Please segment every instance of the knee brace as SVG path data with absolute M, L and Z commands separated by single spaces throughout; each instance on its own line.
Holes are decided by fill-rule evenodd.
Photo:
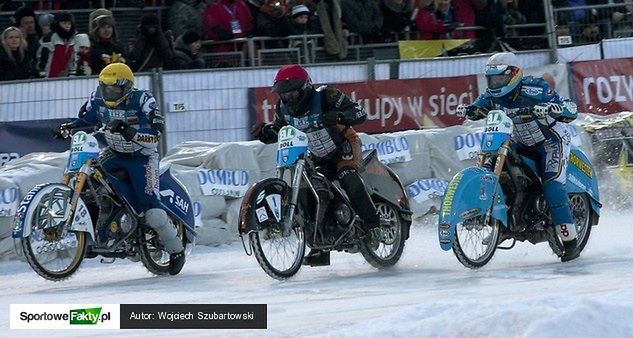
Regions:
M 145 214 L 145 218 L 146 224 L 156 231 L 167 252 L 174 253 L 182 251 L 184 248 L 181 240 L 178 236 L 177 230 L 170 220 L 165 210 L 157 208 L 149 209 Z

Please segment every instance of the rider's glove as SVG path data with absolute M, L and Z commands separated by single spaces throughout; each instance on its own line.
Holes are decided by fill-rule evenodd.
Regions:
M 334 126 L 338 124 L 340 120 L 339 112 L 337 111 L 327 111 L 329 112 L 324 112 L 322 115 L 322 121 L 325 126 Z
M 540 103 L 536 105 L 532 108 L 532 115 L 539 119 L 549 116 L 556 118 L 562 115 L 563 111 L 563 107 L 559 104 L 551 102 L 546 102 L 544 103 Z
M 112 132 L 121 134 L 124 139 L 129 142 L 133 139 L 136 134 L 137 130 L 129 125 L 124 121 L 120 120 L 112 120 L 106 127 Z
M 73 123 L 65 123 L 53 128 L 52 132 L 53 134 L 53 138 L 57 139 L 60 138 L 64 139 L 68 137 L 70 135 L 70 131 L 73 127 Z
M 456 113 L 457 116 L 463 118 L 467 116 L 469 106 L 464 104 L 461 104 L 457 106 Z
M 261 127 L 261 131 L 259 135 L 259 139 L 262 143 L 269 144 L 277 142 L 278 135 L 278 131 L 276 129 L 273 124 L 266 124 Z

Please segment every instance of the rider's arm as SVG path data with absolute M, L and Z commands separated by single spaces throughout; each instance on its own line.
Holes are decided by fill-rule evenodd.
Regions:
M 550 116 L 558 121 L 568 123 L 576 119 L 578 114 L 577 107 L 575 103 L 569 99 L 560 96 L 552 89 L 548 87 L 550 86 L 546 83 L 544 86 L 543 95 L 543 101 L 550 106 L 549 111 Z
M 161 133 L 164 131 L 164 120 L 160 111 L 157 106 L 156 100 L 149 92 L 145 92 L 140 98 L 138 115 L 139 119 L 138 128 L 132 140 L 143 147 L 151 149 L 157 149 Z
M 94 104 L 95 96 L 95 92 L 93 92 L 90 97 L 81 107 L 78 114 L 78 118 L 77 118 L 71 122 L 73 128 L 82 127 L 88 126 L 99 125 L 100 123 L 97 106 Z
M 488 113 L 488 111 L 494 109 L 494 105 L 491 100 L 490 95 L 484 93 L 477 98 L 472 104 L 467 106 L 466 117 L 471 120 L 478 120 L 482 119 L 486 117 Z
M 366 121 L 367 115 L 360 105 L 359 105 L 337 89 L 332 87 L 325 87 L 324 91 L 323 108 L 324 112 L 334 111 L 338 112 L 339 119 L 339 123 L 348 126 L 356 125 Z

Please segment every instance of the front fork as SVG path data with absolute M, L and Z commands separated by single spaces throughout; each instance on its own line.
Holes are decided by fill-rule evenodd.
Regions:
M 71 224 L 76 210 L 79 198 L 91 171 L 92 165 L 93 160 L 87 160 L 82 166 L 79 170 L 74 183 L 73 192 L 70 207 L 66 212 L 65 219 L 67 224 Z M 62 184 L 68 185 L 70 182 L 70 173 L 65 173 L 62 179 Z
M 497 152 L 497 157 L 493 171 L 497 177 L 499 183 L 500 181 L 501 175 L 507 156 L 510 151 L 511 144 L 509 140 L 503 142 Z M 485 220 L 485 224 L 488 224 L 491 216 L 494 205 L 494 199 L 486 213 Z M 484 167 L 486 157 L 482 156 L 480 160 L 480 167 Z M 493 200 L 497 193 L 496 189 L 500 186 L 500 183 L 495 186 L 492 196 Z
M 299 159 L 296 165 L 292 174 L 291 189 L 291 194 L 286 216 L 283 219 L 282 226 L 283 224 L 283 235 L 287 236 L 290 234 L 294 220 L 300 186 L 304 170 L 305 160 L 303 159 Z

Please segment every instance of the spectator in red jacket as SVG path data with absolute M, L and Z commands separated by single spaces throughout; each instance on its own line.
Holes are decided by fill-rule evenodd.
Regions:
M 452 4 L 454 9 L 455 21 L 461 23 L 465 26 L 475 26 L 476 12 L 477 10 L 481 10 L 487 6 L 488 0 L 452 0 Z M 476 31 L 462 30 L 453 33 L 454 38 L 464 38 L 472 39 L 476 38 Z
M 204 11 L 203 16 L 205 35 L 206 39 L 218 41 L 246 37 L 253 30 L 252 17 L 249 8 L 243 0 L 219 0 L 212 4 Z
M 422 0 L 420 3 L 420 8 L 415 19 L 420 35 L 419 39 L 423 40 L 444 39 L 451 38 L 450 33 L 461 24 L 455 21 L 455 17 L 453 10 L 450 6 L 450 0 Z

